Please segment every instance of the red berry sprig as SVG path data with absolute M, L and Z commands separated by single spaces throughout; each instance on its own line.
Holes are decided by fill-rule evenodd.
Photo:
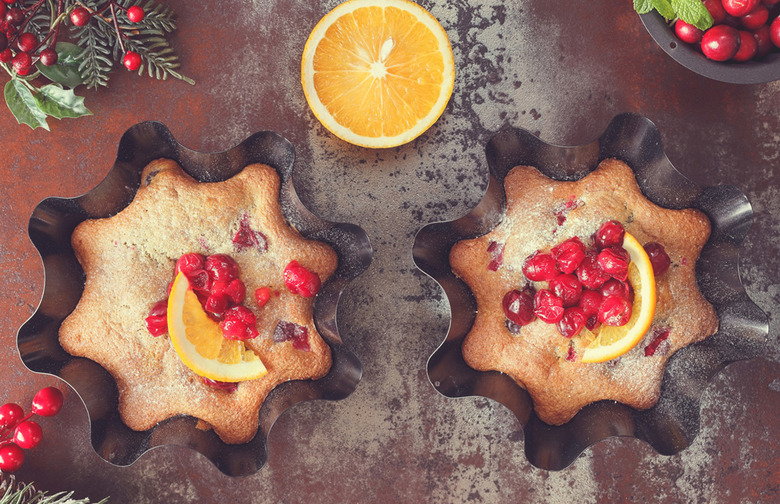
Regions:
M 38 423 L 30 419 L 35 415 L 46 417 L 53 416 L 60 412 L 63 402 L 63 396 L 59 389 L 52 387 L 45 387 L 37 392 L 31 404 L 31 412 L 25 415 L 22 407 L 14 403 L 6 403 L 0 407 L 0 471 L 13 472 L 19 469 L 23 464 L 25 456 L 25 451 L 34 448 L 40 443 L 43 434 L 42 429 Z

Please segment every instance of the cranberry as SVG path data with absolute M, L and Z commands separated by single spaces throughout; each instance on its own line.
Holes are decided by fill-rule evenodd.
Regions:
M 556 277 L 559 273 L 558 269 L 557 262 L 552 255 L 537 252 L 526 259 L 522 267 L 523 272 L 528 279 L 532 281 L 549 281 Z
M 768 54 L 774 48 L 771 38 L 769 25 L 765 25 L 753 31 L 753 35 L 757 42 L 757 50 L 755 58 L 758 59 L 762 58 Z
M 40 59 L 41 63 L 45 66 L 51 66 L 55 65 L 58 61 L 58 54 L 53 48 L 47 48 L 40 52 Z
M 585 257 L 585 246 L 578 237 L 575 236 L 567 240 L 552 248 L 551 253 L 557 262 L 559 270 L 563 273 L 573 273 L 581 264 Z
M 208 296 L 204 305 L 204 309 L 208 312 L 219 317 L 223 315 L 229 306 L 229 297 L 223 293 L 213 293 Z
M 139 69 L 141 65 L 142 60 L 140 54 L 136 52 L 132 51 L 128 51 L 123 58 L 123 65 L 130 71 L 134 71 Z
M 194 253 L 188 253 L 182 255 L 177 261 L 175 267 L 175 271 L 184 273 L 188 278 L 195 273 L 205 269 L 206 259 L 202 254 Z
M 250 310 L 242 305 L 231 307 L 226 313 L 226 318 L 233 318 L 239 320 L 247 325 L 255 325 L 257 321 L 255 314 Z
M 25 52 L 31 52 L 35 49 L 38 44 L 38 40 L 36 36 L 32 33 L 28 32 L 24 32 L 18 36 L 17 41 L 17 46 L 20 51 Z
M 205 377 L 201 377 L 201 381 L 205 384 L 213 388 L 224 391 L 229 392 L 233 392 L 238 389 L 238 384 L 233 382 L 224 382 L 210 379 Z
M 678 38 L 684 42 L 691 44 L 696 44 L 700 42 L 704 32 L 695 26 L 686 22 L 681 19 L 678 19 L 675 24 L 674 29 Z
M 287 321 L 279 321 L 273 333 L 273 339 L 275 343 L 279 343 L 287 341 L 291 341 L 294 349 L 300 350 L 309 351 L 310 347 L 308 339 L 308 330 L 306 327 Z
M 487 250 L 491 257 L 491 260 L 488 265 L 487 269 L 491 271 L 497 271 L 503 263 L 503 254 L 505 246 L 504 244 L 500 244 L 494 241 L 490 241 Z
M 724 8 L 721 0 L 702 0 L 702 2 L 707 9 L 711 15 L 713 19 L 713 23 L 716 25 L 722 23 L 726 18 L 727 14 Z
M 562 318 L 564 311 L 563 303 L 562 299 L 556 296 L 549 290 L 545 289 L 541 289 L 536 294 L 534 300 L 534 314 L 546 323 L 556 323 Z
M 236 318 L 226 318 L 219 323 L 222 330 L 224 338 L 232 340 L 243 340 L 249 337 L 247 324 Z
M 579 334 L 585 325 L 587 317 L 585 315 L 582 309 L 575 307 L 570 307 L 565 309 L 562 318 L 557 322 L 556 327 L 561 335 L 567 338 L 571 338 L 576 335 Z
M 633 301 L 633 291 L 631 286 L 628 282 L 619 280 L 612 278 L 603 284 L 599 290 L 600 295 L 604 298 L 613 295 L 618 295 L 631 302 Z
M 597 262 L 603 271 L 613 277 L 623 281 L 627 280 L 628 272 L 628 267 L 630 260 L 628 253 L 622 248 L 613 247 L 611 248 L 606 248 L 600 251 L 597 257 Z
M 726 12 L 732 16 L 739 17 L 749 14 L 759 4 L 759 0 L 722 0 L 723 7 Z
M 506 293 L 502 300 L 502 308 L 507 319 L 519 326 L 524 326 L 530 323 L 534 317 L 534 301 L 530 289 L 519 290 L 515 289 Z
M 740 18 L 741 25 L 749 30 L 757 29 L 766 24 L 769 18 L 769 11 L 765 5 L 758 4 L 752 11 Z
M 46 387 L 39 390 L 34 397 L 32 403 L 31 411 L 36 414 L 42 416 L 47 417 L 56 415 L 61 409 L 63 402 L 63 396 L 61 391 L 54 387 Z
M 751 32 L 743 30 L 739 30 L 741 41 L 739 48 L 732 60 L 740 62 L 748 61 L 754 58 L 758 51 L 758 44 L 756 39 Z
M 549 288 L 554 294 L 562 299 L 563 305 L 565 307 L 570 307 L 577 304 L 582 294 L 582 285 L 579 279 L 574 274 L 561 274 L 549 282 Z
M 654 338 L 649 345 L 645 347 L 644 352 L 645 356 L 653 356 L 656 352 L 660 344 L 668 338 L 670 333 L 669 329 L 662 329 L 654 331 Z
M 573 345 L 570 345 L 567 353 L 566 360 L 570 362 L 576 362 L 576 353 L 574 349 Z
M 127 15 L 129 19 L 132 23 L 138 23 L 144 19 L 145 11 L 139 6 L 132 6 L 127 9 Z
M 576 274 L 584 287 L 588 289 L 595 289 L 599 287 L 610 278 L 610 275 L 603 271 L 597 260 L 597 255 L 588 254 L 576 272 Z
M 622 247 L 623 239 L 625 234 L 625 230 L 622 224 L 618 221 L 614 220 L 610 220 L 601 225 L 601 227 L 595 232 L 594 239 L 595 245 L 600 249 L 611 247 Z
M 40 442 L 42 438 L 42 430 L 40 426 L 36 421 L 28 420 L 19 424 L 15 429 L 13 439 L 18 446 L 25 449 L 31 449 L 37 446 Z
M 32 58 L 28 53 L 24 52 L 19 52 L 13 57 L 12 62 L 13 67 L 16 72 L 23 75 L 31 68 L 32 64 Z
M 773 44 L 778 48 L 780 48 L 780 15 L 770 24 L 770 38 Z
M 223 292 L 227 295 L 232 303 L 236 305 L 240 304 L 244 300 L 246 289 L 244 283 L 239 279 L 237 278 L 230 281 L 227 285 Z
M 11 427 L 24 417 L 24 410 L 18 404 L 12 403 L 7 403 L 0 407 L 0 430 Z
M 167 333 L 168 329 L 167 324 L 167 302 L 165 299 L 154 304 L 150 310 L 149 314 L 145 319 L 145 324 L 148 331 L 152 336 L 157 337 Z
M 258 307 L 262 307 L 268 302 L 270 298 L 271 292 L 269 287 L 261 287 L 255 290 L 255 299 Z
M 670 266 L 671 260 L 662 244 L 655 242 L 651 242 L 644 245 L 643 247 L 648 255 L 654 271 L 654 275 L 659 276 L 666 272 Z
M 205 265 L 205 270 L 208 272 L 210 281 L 220 281 L 229 282 L 239 276 L 238 265 L 230 256 L 223 254 L 216 254 L 208 256 L 206 260 Z
M 632 312 L 632 304 L 626 299 L 618 295 L 612 295 L 604 299 L 599 309 L 598 319 L 600 323 L 611 326 L 623 326 L 630 320 Z
M 13 54 L 10 48 L 7 48 L 2 51 L 0 51 L 0 62 L 5 63 L 7 63 L 11 61 L 13 57 Z
M 603 297 L 599 291 L 591 290 L 584 290 L 578 303 L 578 307 L 582 310 L 586 317 L 592 317 L 598 314 L 599 308 L 603 299 Z
M 238 230 L 231 241 L 236 245 L 236 247 L 239 251 L 248 248 L 256 248 L 259 252 L 263 252 L 267 250 L 267 238 L 263 233 L 253 230 L 250 226 L 248 214 L 244 214 L 241 219 Z
M 20 447 L 13 443 L 8 443 L 0 446 L 0 470 L 7 472 L 13 472 L 19 469 L 23 465 L 24 459 L 24 452 Z
M 21 25 L 24 20 L 24 15 L 23 11 L 19 8 L 15 7 L 8 9 L 5 15 L 5 19 L 8 24 L 13 26 L 17 26 Z
M 737 53 L 741 39 L 738 32 L 735 28 L 721 24 L 712 27 L 705 32 L 702 39 L 702 50 L 705 56 L 715 61 L 725 61 L 729 60 Z
M 78 27 L 84 26 L 89 22 L 91 15 L 89 11 L 86 8 L 78 6 L 72 11 L 70 15 L 70 20 L 72 24 Z
M 321 286 L 321 282 L 319 276 L 315 273 L 308 270 L 299 264 L 297 261 L 293 260 L 285 267 L 283 274 L 284 281 L 289 291 L 294 294 L 298 294 L 304 297 L 312 297 L 316 295 Z

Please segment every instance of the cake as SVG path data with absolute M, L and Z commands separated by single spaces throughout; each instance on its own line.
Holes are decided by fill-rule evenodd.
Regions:
M 599 400 L 612 400 L 643 410 L 658 402 L 666 362 L 677 350 L 714 334 L 719 324 L 715 310 L 697 289 L 695 264 L 711 230 L 707 216 L 695 209 L 672 210 L 660 207 L 644 197 L 630 167 L 620 161 L 607 158 L 596 169 L 578 181 L 554 181 L 530 166 L 516 166 L 505 176 L 506 210 L 498 226 L 483 236 L 458 242 L 450 250 L 450 263 L 454 273 L 470 287 L 478 306 L 474 321 L 462 344 L 462 353 L 467 364 L 478 371 L 502 371 L 530 393 L 538 417 L 548 424 L 560 425 L 569 421 L 583 407 Z M 654 274 L 656 310 L 648 316 L 647 329 L 638 333 L 640 338 L 630 350 L 602 362 L 583 362 L 583 356 L 592 340 L 583 336 L 601 321 L 602 312 L 574 331 L 540 319 L 541 291 L 551 291 L 551 283 L 527 278 L 536 274 L 528 269 L 535 256 L 559 254 L 561 243 L 577 243 L 590 252 L 605 226 L 619 226 L 645 249 L 654 271 L 659 261 L 661 269 Z M 510 294 L 527 296 L 508 313 L 505 303 Z M 631 282 L 624 277 L 621 283 L 629 300 L 635 300 Z M 517 325 L 517 305 L 527 304 L 525 316 Z M 578 268 L 569 275 L 580 276 Z
M 306 239 L 285 220 L 279 200 L 280 178 L 275 169 L 261 164 L 248 165 L 238 174 L 223 182 L 201 183 L 189 176 L 171 159 L 157 159 L 143 169 L 140 186 L 131 204 L 114 216 L 81 222 L 72 233 L 72 248 L 85 273 L 84 291 L 76 307 L 61 325 L 58 338 L 65 352 L 97 362 L 113 376 L 118 388 L 120 417 L 131 429 L 144 431 L 173 416 L 188 415 L 199 419 L 198 428 L 211 428 L 226 444 L 248 443 L 257 433 L 260 407 L 271 390 L 284 381 L 322 378 L 331 367 L 331 350 L 318 332 L 313 319 L 313 302 L 316 290 L 337 268 L 337 254 L 324 243 Z M 241 282 L 232 282 L 227 307 L 215 308 L 198 292 L 204 311 L 224 328 L 230 307 L 252 317 L 238 337 L 248 353 L 261 360 L 267 372 L 257 379 L 226 383 L 205 378 L 183 363 L 166 330 L 166 300 L 177 270 L 184 273 L 186 258 L 219 259 L 232 268 Z M 289 272 L 306 275 L 310 283 L 296 288 L 287 277 Z M 207 268 L 208 289 L 216 289 L 215 270 Z

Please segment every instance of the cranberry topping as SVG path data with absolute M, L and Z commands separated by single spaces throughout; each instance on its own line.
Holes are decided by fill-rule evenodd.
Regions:
M 599 291 L 593 290 L 584 290 L 577 305 L 583 312 L 586 317 L 590 318 L 598 315 L 600 305 L 601 305 L 603 298 Z
M 149 314 L 145 319 L 145 324 L 147 329 L 152 336 L 157 337 L 163 334 L 167 333 L 167 300 L 162 300 L 155 303 L 150 310 Z
M 602 270 L 614 278 L 623 281 L 627 280 L 628 272 L 628 265 L 630 261 L 630 257 L 624 249 L 615 247 L 607 248 L 600 251 L 597 257 L 597 261 Z
M 567 353 L 566 360 L 571 362 L 575 362 L 576 360 L 576 353 L 573 345 L 570 345 Z
M 258 307 L 262 307 L 269 301 L 271 294 L 270 287 L 261 287 L 255 290 L 255 299 Z
M 537 252 L 526 259 L 522 267 L 522 271 L 529 280 L 534 281 L 549 281 L 556 277 L 559 273 L 558 269 L 557 262 L 552 255 Z
M 519 290 L 515 289 L 506 293 L 502 300 L 502 307 L 505 315 L 508 320 L 519 326 L 524 326 L 531 322 L 534 317 L 534 300 L 530 289 Z
M 273 335 L 273 339 L 275 343 L 279 343 L 287 341 L 291 341 L 294 349 L 300 350 L 309 351 L 310 347 L 308 339 L 308 330 L 306 327 L 287 321 L 280 321 L 275 328 Z
M 564 311 L 563 303 L 562 299 L 556 296 L 549 290 L 545 289 L 541 289 L 536 294 L 534 298 L 534 314 L 546 323 L 556 323 L 562 318 Z
M 552 256 L 556 259 L 559 270 L 563 273 L 573 273 L 581 264 L 585 257 L 585 246 L 578 237 L 575 236 L 552 248 L 551 251 Z
M 213 388 L 224 391 L 229 392 L 234 392 L 238 387 L 238 383 L 230 382 L 225 382 L 214 380 L 201 376 L 201 381 L 205 384 Z
M 292 294 L 298 294 L 304 297 L 312 297 L 317 294 L 321 286 L 321 282 L 319 276 L 300 265 L 297 261 L 293 260 L 286 267 L 283 274 L 285 284 Z
M 206 311 L 218 317 L 223 316 L 229 305 L 229 300 L 228 296 L 222 293 L 211 293 L 206 300 L 204 307 Z
M 578 302 L 582 294 L 582 285 L 580 281 L 575 275 L 569 274 L 561 274 L 549 282 L 549 288 L 557 297 L 561 298 L 564 307 L 568 307 L 575 306 Z
M 561 335 L 567 338 L 571 338 L 579 333 L 585 325 L 587 318 L 584 313 L 583 310 L 577 307 L 569 307 L 571 308 L 566 308 L 561 319 L 556 324 L 557 329 Z
M 632 312 L 632 304 L 626 299 L 618 295 L 612 295 L 604 298 L 599 309 L 598 319 L 600 323 L 607 325 L 616 327 L 625 325 L 630 320 Z
M 238 277 L 238 265 L 231 257 L 225 254 L 212 254 L 206 260 L 205 269 L 208 273 L 209 278 L 212 282 L 219 281 L 229 282 Z
M 190 279 L 192 275 L 196 274 L 205 269 L 206 259 L 202 254 L 194 253 L 189 253 L 181 256 L 177 261 L 175 267 L 175 272 L 181 272 Z
M 633 289 L 629 283 L 625 281 L 622 281 L 612 278 L 602 285 L 598 292 L 602 295 L 602 299 L 610 296 L 611 295 L 617 295 L 631 302 L 633 301 L 634 294 L 633 293 Z
M 256 317 L 252 311 L 242 305 L 238 305 L 231 308 L 225 312 L 224 319 L 220 323 L 225 339 L 242 340 L 254 338 L 259 334 L 256 327 Z
M 644 352 L 645 356 L 653 356 L 658 349 L 659 345 L 669 337 L 670 331 L 667 329 L 659 329 L 654 332 L 654 339 L 645 347 Z
M 615 220 L 610 220 L 601 225 L 594 235 L 594 244 L 600 249 L 611 247 L 622 247 L 623 239 L 625 234 L 625 230 L 622 224 Z
M 586 254 L 586 256 L 579 268 L 576 270 L 576 274 L 583 286 L 588 289 L 597 289 L 607 281 L 610 277 L 610 275 L 603 271 L 597 260 L 597 256 L 593 254 Z
M 249 248 L 254 247 L 260 252 L 265 252 L 267 249 L 267 239 L 265 235 L 259 231 L 253 230 L 250 225 L 248 214 L 244 214 L 241 219 L 239 224 L 239 228 L 232 240 L 236 247 L 239 251 Z
M 560 226 L 567 220 L 566 214 L 571 210 L 576 208 L 581 204 L 575 199 L 576 195 L 571 195 L 567 201 L 555 207 L 553 211 L 558 225 Z
M 487 269 L 491 271 L 497 271 L 503 263 L 503 254 L 505 245 L 494 241 L 490 241 L 487 250 L 491 257 L 491 261 L 488 265 Z
M 644 245 L 644 248 L 649 258 L 653 268 L 654 274 L 657 276 L 661 275 L 667 271 L 670 266 L 671 262 L 670 258 L 662 245 L 656 242 L 651 242 Z

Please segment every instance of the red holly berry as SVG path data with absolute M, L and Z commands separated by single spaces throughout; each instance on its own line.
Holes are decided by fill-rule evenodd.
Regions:
M 24 20 L 24 15 L 23 11 L 19 8 L 14 7 L 7 10 L 5 15 L 5 19 L 8 24 L 13 26 L 17 26 L 21 25 Z
M 13 439 L 18 446 L 25 449 L 32 449 L 38 445 L 42 438 L 42 430 L 40 426 L 36 421 L 28 420 L 19 424 L 15 429 Z
M 17 38 L 17 46 L 20 51 L 25 52 L 32 52 L 36 47 L 38 43 L 37 37 L 33 33 L 25 32 L 20 34 Z
M 71 11 L 70 18 L 72 24 L 78 27 L 84 26 L 89 22 L 91 15 L 89 11 L 85 8 L 80 6 Z
M 283 274 L 284 281 L 289 291 L 294 294 L 298 294 L 304 297 L 312 297 L 316 295 L 321 286 L 321 281 L 318 275 L 301 266 L 297 261 L 293 260 L 285 267 Z
M 24 417 L 24 411 L 18 404 L 12 403 L 8 403 L 0 406 L 0 429 L 3 429 L 11 427 Z
M 14 69 L 18 74 L 25 75 L 31 69 L 32 63 L 32 58 L 28 53 L 24 52 L 19 52 L 14 56 L 12 60 L 12 64 Z
M 141 56 L 137 52 L 129 51 L 125 55 L 123 59 L 123 64 L 128 70 L 133 71 L 138 70 L 141 65 Z
M 0 62 L 5 63 L 12 61 L 13 55 L 13 54 L 10 48 L 7 48 L 2 51 L 0 51 Z
M 5 51 L 5 50 L 8 46 L 8 40 L 7 36 L 4 32 L 0 31 L 0 51 Z M 4 5 L 5 4 L 0 4 L 0 5 Z
M 32 401 L 32 412 L 38 415 L 46 417 L 56 415 L 61 409 L 63 402 L 63 396 L 61 391 L 54 387 L 45 387 L 37 392 Z
M 41 51 L 40 55 L 40 59 L 41 63 L 45 66 L 51 66 L 56 64 L 58 60 L 58 55 L 56 51 L 52 48 L 48 48 Z
M 24 452 L 20 447 L 13 443 L 7 443 L 7 444 L 0 446 L 0 470 L 7 472 L 13 472 L 19 469 L 22 465 L 24 461 Z
M 127 9 L 127 15 L 130 21 L 134 23 L 138 23 L 144 19 L 145 13 L 143 9 L 139 6 L 132 6 Z

